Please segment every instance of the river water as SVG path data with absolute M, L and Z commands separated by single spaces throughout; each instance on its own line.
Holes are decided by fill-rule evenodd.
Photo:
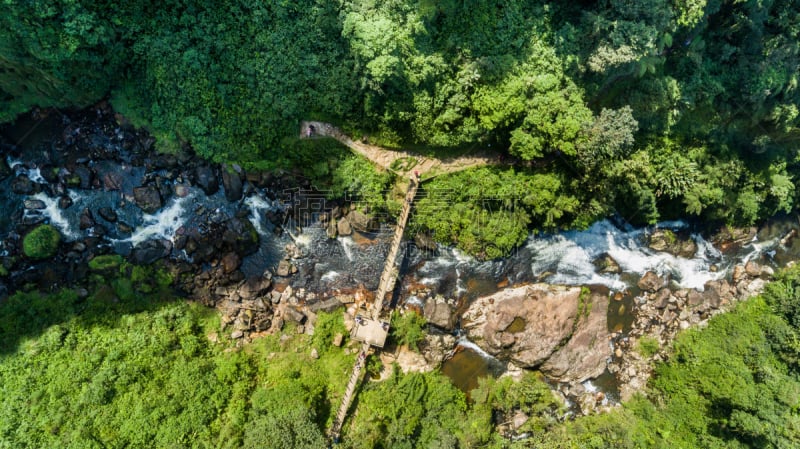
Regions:
M 546 282 L 555 284 L 604 286 L 623 297 L 609 308 L 609 328 L 624 332 L 631 322 L 632 297 L 638 293 L 636 282 L 648 270 L 668 277 L 679 287 L 701 289 L 706 282 L 728 277 L 733 266 L 752 260 L 779 266 L 793 260 L 800 251 L 800 239 L 793 239 L 789 247 L 780 246 L 779 239 L 797 224 L 791 219 L 777 219 L 764 226 L 753 240 L 724 252 L 716 248 L 684 221 L 664 222 L 653 228 L 632 228 L 607 220 L 599 221 L 586 230 L 532 236 L 509 257 L 490 261 L 479 261 L 451 247 L 440 247 L 435 251 L 423 251 L 411 244 L 404 247 L 403 274 L 397 296 L 399 304 L 420 302 L 410 291 L 423 285 L 435 293 L 457 300 L 462 308 L 475 298 L 493 293 L 503 286 L 532 282 Z M 136 244 L 155 238 L 174 240 L 177 235 L 189 229 L 206 225 L 197 219 L 200 210 L 210 211 L 222 221 L 245 209 L 260 237 L 259 250 L 243 260 L 242 269 L 246 275 L 259 275 L 267 268 L 275 269 L 288 243 L 294 243 L 305 256 L 295 261 L 299 271 L 290 281 L 296 287 L 303 287 L 324 296 L 351 289 L 376 290 L 392 231 L 386 224 L 379 232 L 328 239 L 322 223 L 289 219 L 283 227 L 288 232 L 276 233 L 275 226 L 264 217 L 267 212 L 283 210 L 291 198 L 282 192 L 269 192 L 253 188 L 239 203 L 229 203 L 221 190 L 210 197 L 197 187 L 187 187 L 184 197 L 174 196 L 156 213 L 146 215 L 131 200 L 131 193 L 145 175 L 144 168 L 104 161 L 93 163 L 98 171 L 115 171 L 123 176 L 119 191 L 69 189 L 66 193 L 74 204 L 66 209 L 59 209 L 56 198 L 45 193 L 37 193 L 29 198 L 10 193 L 10 177 L 0 183 L 0 205 L 6 213 L 0 214 L 0 240 L 12 232 L 17 221 L 42 219 L 56 226 L 68 242 L 91 234 L 93 229 L 81 230 L 79 224 L 81 210 L 108 207 L 116 212 L 120 220 L 134 229 L 130 234 L 121 234 L 116 226 L 107 226 L 106 242 L 118 253 L 127 255 Z M 499 365 L 468 342 L 462 340 L 461 349 L 442 369 L 466 390 L 474 386 L 478 376 L 497 374 Z M 689 235 L 698 250 L 690 257 L 679 257 L 647 248 L 648 235 L 659 227 Z M 45 182 L 36 165 L 9 157 L 6 162 L 17 173 L 25 173 L 32 181 Z M 600 273 L 593 262 L 603 255 L 611 256 L 621 268 L 620 273 Z M 39 210 L 23 210 L 24 199 L 41 200 L 46 207 Z M 185 253 L 175 250 L 173 257 L 187 257 Z

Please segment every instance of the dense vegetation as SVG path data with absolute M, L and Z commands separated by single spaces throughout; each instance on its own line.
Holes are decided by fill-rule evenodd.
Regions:
M 650 223 L 663 217 L 698 216 L 711 222 L 749 224 L 760 218 L 795 208 L 800 90 L 798 86 L 800 14 L 798 0 L 695 0 L 678 2 L 609 0 L 600 2 L 374 0 L 229 2 L 167 0 L 156 5 L 138 0 L 114 4 L 102 0 L 6 1 L 0 7 L 0 123 L 36 106 L 86 106 L 108 94 L 117 109 L 138 124 L 148 124 L 165 151 L 187 142 L 203 157 L 269 168 L 292 159 L 299 119 L 313 117 L 335 121 L 354 133 L 368 133 L 383 144 L 409 146 L 434 154 L 466 152 L 489 147 L 517 162 L 514 169 L 477 171 L 469 175 L 488 189 L 507 182 L 530 189 L 521 204 L 503 206 L 514 213 L 500 216 L 485 207 L 484 193 L 451 199 L 473 224 L 456 223 L 445 211 L 419 220 L 443 241 L 459 240 L 464 248 L 491 257 L 520 242 L 521 229 L 579 226 L 613 212 L 634 223 Z M 429 187 L 445 189 L 463 180 L 441 178 Z M 501 237 L 491 230 L 494 225 L 511 235 Z
M 800 269 L 795 267 L 780 274 L 777 280 L 768 286 L 764 294 L 738 305 L 733 312 L 715 317 L 706 329 L 693 329 L 680 334 L 674 345 L 669 361 L 658 365 L 648 393 L 649 398 L 638 397 L 611 413 L 582 418 L 552 427 L 528 441 L 518 443 L 515 447 L 560 448 L 791 448 L 800 445 L 800 321 Z
M 168 289 L 169 274 L 157 267 L 145 268 L 105 259 L 98 267 L 110 281 L 95 273 L 91 295 L 85 298 L 70 289 L 50 294 L 17 293 L 0 306 L 0 448 L 79 447 L 272 447 L 285 449 L 325 447 L 324 428 L 330 424 L 356 353 L 330 344 L 335 334 L 344 331 L 341 314 L 319 315 L 313 338 L 285 329 L 290 338 L 266 337 L 240 350 L 220 332 L 220 322 L 214 311 L 176 299 Z M 560 422 L 565 412 L 548 387 L 532 372 L 518 381 L 483 379 L 468 398 L 439 373 L 404 375 L 395 370 L 385 381 L 366 383 L 344 432 L 343 447 L 362 448 L 470 447 L 555 448 L 788 448 L 800 445 L 800 267 L 781 273 L 765 293 L 712 320 L 707 328 L 683 332 L 675 343 L 669 361 L 659 365 L 647 393 L 608 413 Z M 519 412 L 531 417 L 518 431 L 528 433 L 530 438 L 512 442 L 499 435 L 493 426 Z M 368 364 L 370 373 L 376 374 L 381 367 Z

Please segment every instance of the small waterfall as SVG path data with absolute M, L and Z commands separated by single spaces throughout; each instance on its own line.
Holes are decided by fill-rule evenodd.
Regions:
M 14 159 L 9 156 L 7 159 L 7 165 L 18 174 L 24 174 L 32 181 L 36 183 L 43 184 L 48 184 L 41 174 L 40 168 L 36 168 L 30 169 L 20 160 Z
M 698 247 L 696 254 L 691 258 L 678 257 L 668 253 L 653 251 L 645 245 L 645 229 L 622 231 L 607 220 L 596 223 L 586 231 L 572 231 L 552 236 L 531 238 L 526 246 L 530 253 L 532 271 L 534 276 L 541 276 L 551 283 L 574 285 L 595 284 L 603 284 L 613 290 L 623 290 L 626 286 L 618 274 L 598 274 L 592 262 L 603 254 L 607 254 L 617 262 L 623 272 L 641 275 L 648 271 L 653 271 L 660 275 L 670 275 L 682 288 L 693 288 L 701 290 L 706 282 L 724 277 L 725 271 L 713 271 L 711 265 L 722 260 L 722 255 L 698 235 L 691 235 Z M 682 229 L 687 226 L 681 222 L 668 222 L 659 224 L 660 228 Z
M 353 247 L 357 246 L 351 237 L 347 236 L 348 237 L 339 237 L 338 241 L 341 245 L 343 251 L 348 261 L 353 261 L 354 259 Z
M 331 270 L 323 274 L 320 278 L 320 282 L 330 283 L 334 282 L 337 278 L 341 277 L 341 274 L 339 272 Z
M 465 336 L 460 336 L 456 342 L 456 346 L 460 346 L 464 348 L 472 351 L 481 356 L 482 358 L 500 363 L 495 357 L 488 353 L 479 346 L 466 338 Z
M 186 213 L 187 204 L 195 197 L 195 191 L 182 198 L 173 198 L 168 206 L 163 208 L 154 214 L 145 214 L 142 220 L 142 224 L 138 226 L 129 238 L 122 240 L 130 242 L 135 246 L 148 240 L 157 238 L 162 239 L 172 240 L 176 232 L 188 219 L 189 214 Z
M 264 220 L 264 213 L 268 211 L 278 209 L 279 207 L 269 200 L 264 198 L 260 195 L 251 195 L 245 199 L 244 204 L 249 207 L 251 214 L 250 220 L 259 234 L 266 237 L 268 231 L 265 227 Z
M 763 254 L 768 253 L 772 256 L 774 256 L 774 248 L 778 246 L 779 242 L 779 238 L 777 237 L 769 239 L 765 241 L 759 241 L 757 237 L 754 237 L 753 240 L 744 246 L 742 250 L 746 251 L 741 257 L 741 263 L 744 264 L 752 260 L 757 258 Z
M 67 241 L 75 240 L 80 237 L 79 232 L 75 230 L 69 219 L 65 215 L 63 210 L 58 205 L 58 200 L 53 198 L 48 197 L 45 193 L 41 192 L 31 198 L 43 202 L 46 208 L 39 210 L 26 210 L 25 215 L 29 217 L 37 215 L 46 217 L 52 225 L 58 229 Z M 72 201 L 77 201 L 79 198 L 78 194 L 72 191 L 68 191 Z

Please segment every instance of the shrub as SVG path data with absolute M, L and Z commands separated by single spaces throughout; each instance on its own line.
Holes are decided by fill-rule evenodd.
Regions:
M 43 259 L 51 257 L 56 253 L 61 237 L 56 228 L 51 225 L 40 225 L 28 233 L 23 240 L 23 251 L 26 256 L 33 259 Z
M 657 340 L 653 337 L 647 336 L 642 336 L 638 341 L 637 345 L 637 349 L 640 354 L 644 357 L 650 357 L 654 355 L 658 352 L 659 348 L 659 344 Z
M 392 322 L 391 335 L 395 340 L 397 344 L 403 345 L 407 345 L 413 350 L 418 352 L 418 343 L 424 339 L 425 335 L 425 327 L 427 323 L 424 317 L 415 312 L 411 311 L 401 314 L 395 311 L 392 315 Z

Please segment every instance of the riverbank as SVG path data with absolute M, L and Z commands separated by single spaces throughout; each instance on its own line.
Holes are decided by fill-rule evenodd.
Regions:
M 3 143 L 4 205 L 11 218 L 3 223 L 1 296 L 29 290 L 56 291 L 65 286 L 82 298 L 90 294 L 90 283 L 111 275 L 124 275 L 108 293 L 110 302 L 170 287 L 189 299 L 220 311 L 219 333 L 241 348 L 258 337 L 291 333 L 315 334 L 318 314 L 344 309 L 340 345 L 360 308 L 372 300 L 391 227 L 388 220 L 369 214 L 369 206 L 352 199 L 331 201 L 299 175 L 244 170 L 234 165 L 211 165 L 185 151 L 174 155 L 157 154 L 148 133 L 134 129 L 103 103 L 90 110 L 66 114 L 51 111 L 42 125 L 14 135 L 16 144 Z M 664 359 L 678 330 L 700 326 L 742 298 L 758 292 L 777 267 L 795 258 L 797 226 L 777 220 L 761 229 L 724 230 L 705 239 L 684 223 L 665 223 L 653 229 L 625 228 L 606 219 L 584 231 L 532 236 L 510 257 L 482 262 L 451 248 L 435 245 L 420 235 L 405 248 L 404 274 L 394 299 L 408 313 L 422 313 L 434 329 L 421 344 L 421 355 L 403 349 L 383 359 L 387 365 L 395 361 L 408 371 L 434 371 L 461 347 L 477 347 L 496 360 L 474 369 L 472 378 L 445 366 L 458 385 L 474 389 L 478 375 L 536 369 L 543 371 L 565 402 L 574 402 L 581 414 L 603 410 L 645 388 L 654 362 Z M 63 237 L 50 258 L 40 260 L 25 252 L 23 242 L 34 229 L 49 221 Z M 24 330 L 3 345 L 11 351 L 25 338 L 57 322 L 46 321 L 38 328 Z M 530 294 L 531 290 L 567 290 L 570 295 Z M 479 358 L 459 356 L 474 367 Z M 450 335 L 464 331 L 469 341 Z

